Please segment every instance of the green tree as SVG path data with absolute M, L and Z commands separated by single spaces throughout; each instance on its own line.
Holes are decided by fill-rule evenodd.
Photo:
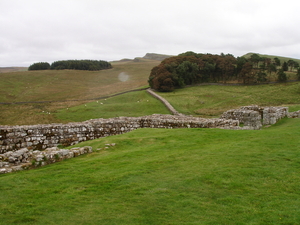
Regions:
M 298 68 L 297 71 L 297 79 L 300 80 L 300 68 Z
M 200 79 L 199 72 L 199 66 L 195 63 L 193 63 L 189 61 L 184 61 L 177 67 L 176 72 L 178 75 L 178 76 L 182 78 L 184 82 L 184 84 L 189 85 L 197 83 Z
M 47 62 L 37 62 L 39 63 L 35 63 L 29 66 L 28 70 L 30 71 L 31 70 L 46 70 L 50 69 L 50 64 Z
M 255 65 L 257 69 L 260 61 L 261 61 L 261 57 L 257 54 L 253 54 L 250 56 L 250 60 L 253 64 L 254 65 Z
M 277 66 L 281 66 L 281 62 L 279 58 L 276 57 L 272 60 L 274 60 L 274 64 Z
M 277 70 L 276 65 L 274 64 L 269 64 L 267 68 L 268 73 L 269 71 L 270 76 L 272 72 L 276 72 Z
M 284 71 L 288 71 L 288 66 L 287 62 L 285 62 L 282 64 L 282 68 L 280 68 Z
M 286 82 L 287 80 L 287 76 L 283 69 L 280 69 L 277 74 L 278 76 L 277 80 L 280 82 Z
M 294 67 L 296 62 L 293 60 L 288 60 L 288 62 L 287 63 L 290 68 L 290 71 L 292 71 Z

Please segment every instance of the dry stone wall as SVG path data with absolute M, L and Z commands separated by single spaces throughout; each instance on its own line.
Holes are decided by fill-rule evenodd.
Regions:
M 93 152 L 92 147 L 86 145 L 86 147 L 67 149 L 60 149 L 56 147 L 48 148 L 44 151 L 34 150 L 30 150 L 27 148 L 23 148 L 19 150 L 15 151 L 9 151 L 3 154 L 0 154 L 0 174 L 7 173 L 24 170 L 46 165 L 50 164 L 81 155 Z
M 233 129 L 239 127 L 239 121 L 230 119 L 206 119 L 195 117 L 179 115 L 151 115 L 153 116 L 135 117 L 122 117 L 107 119 L 99 119 L 91 120 L 79 123 L 59 124 L 38 125 L 24 126 L 0 126 L 0 155 L 8 151 L 14 151 L 22 148 L 37 149 L 41 150 L 51 147 L 55 147 L 59 145 L 68 146 L 81 142 L 108 136 L 121 134 L 140 128 L 216 128 Z
M 291 118 L 300 118 L 300 110 L 298 111 L 292 112 L 288 114 L 288 117 Z
M 174 112 L 177 115 L 163 115 L 155 114 L 150 116 L 136 117 L 120 117 L 108 119 L 96 119 L 78 123 L 56 124 L 21 126 L 0 126 L 0 155 L 10 151 L 15 151 L 19 149 L 26 148 L 33 150 L 42 150 L 47 148 L 56 147 L 60 145 L 64 146 L 68 146 L 76 144 L 80 142 L 86 141 L 108 136 L 122 134 L 140 128 L 166 128 L 170 129 L 175 128 L 210 128 L 233 129 L 260 129 L 262 125 L 273 124 L 282 118 L 287 116 L 292 117 L 300 117 L 300 111 L 288 114 L 288 107 L 261 107 L 255 106 L 245 106 L 238 109 L 226 111 L 219 119 L 206 119 L 197 117 L 187 116 Z M 240 123 L 244 125 L 242 128 Z
M 256 105 L 252 105 L 254 106 L 245 106 L 238 109 L 229 110 L 223 113 L 220 118 L 224 119 L 228 119 L 239 120 L 240 123 L 244 125 L 244 129 L 259 129 L 264 125 L 270 125 L 274 124 L 281 119 L 285 117 L 289 116 L 288 107 L 260 107 Z

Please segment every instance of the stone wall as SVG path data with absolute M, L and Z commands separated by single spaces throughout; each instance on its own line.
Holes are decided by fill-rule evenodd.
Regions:
M 154 97 L 162 102 L 173 115 L 183 115 L 179 113 L 168 101 L 159 95 L 155 93 L 155 92 L 150 89 L 147 89 L 147 92 Z
M 245 106 L 238 109 L 228 111 L 222 114 L 220 119 L 206 119 L 197 117 L 187 116 L 178 113 L 175 115 L 161 115 L 155 114 L 150 116 L 136 117 L 120 117 L 108 119 L 96 119 L 78 123 L 58 124 L 37 125 L 23 126 L 0 126 L 0 154 L 10 151 L 15 151 L 22 148 L 27 148 L 31 150 L 41 150 L 52 147 L 56 147 L 60 145 L 64 146 L 68 146 L 76 144 L 80 142 L 86 141 L 108 136 L 122 134 L 140 128 L 166 128 L 170 129 L 175 128 L 211 128 L 234 129 L 260 129 L 262 125 L 273 124 L 282 118 L 287 116 L 292 117 L 300 117 L 300 111 L 288 114 L 288 107 L 271 107 Z M 243 123 L 243 128 L 239 125 Z
M 0 126 L 0 155 L 8 151 L 14 151 L 22 148 L 37 149 L 41 150 L 51 147 L 55 147 L 59 145 L 68 146 L 81 142 L 108 136 L 121 134 L 140 128 L 218 128 L 231 129 L 239 127 L 239 121 L 230 119 L 206 119 L 195 117 L 179 115 L 151 115 L 153 116 L 133 117 L 122 117 L 107 119 L 99 119 L 91 120 L 79 123 L 57 124 L 23 126 Z
M 298 111 L 289 113 L 288 116 L 288 118 L 300 118 L 300 110 Z
M 3 154 L 0 154 L 0 174 L 29 169 L 50 164 L 61 161 L 65 159 L 76 157 L 81 155 L 93 152 L 92 147 L 86 145 L 86 147 L 67 149 L 59 149 L 56 147 L 48 148 L 44 151 L 34 150 L 30 150 L 26 148 L 21 149 L 16 151 L 9 151 Z
M 256 105 L 252 105 L 254 106 L 245 106 L 238 109 L 229 110 L 223 113 L 220 118 L 223 119 L 229 119 L 238 120 L 244 125 L 246 129 L 259 129 L 264 125 L 270 125 L 274 124 L 281 119 L 288 116 L 289 115 L 287 107 L 260 107 Z

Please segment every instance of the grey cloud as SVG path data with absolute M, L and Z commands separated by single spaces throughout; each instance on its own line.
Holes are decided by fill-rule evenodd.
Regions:
M 187 51 L 203 52 L 218 54 L 222 52 L 229 53 L 239 56 L 249 52 L 260 52 L 266 54 L 273 54 L 300 58 L 298 41 L 300 34 L 296 26 L 300 21 L 300 16 L 297 11 L 300 3 L 290 0 L 283 2 L 277 2 L 269 0 L 255 0 L 251 1 L 229 0 L 196 1 L 190 0 L 157 0 L 149 1 L 127 0 L 84 0 L 47 0 L 43 1 L 37 0 L 0 0 L 0 28 L 2 32 L 0 36 L 0 66 L 27 66 L 36 61 L 46 61 L 50 62 L 63 59 L 92 59 L 115 60 L 123 58 L 132 58 L 143 55 L 148 52 L 153 52 L 175 55 Z

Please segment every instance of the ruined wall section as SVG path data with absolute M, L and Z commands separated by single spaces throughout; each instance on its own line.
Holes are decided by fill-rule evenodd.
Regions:
M 228 119 L 239 120 L 242 124 L 248 128 L 253 129 L 259 129 L 264 125 L 271 125 L 276 123 L 281 119 L 288 116 L 289 115 L 288 111 L 288 107 L 260 107 L 256 105 L 251 105 L 253 106 L 244 106 L 238 109 L 229 110 L 223 113 L 220 118 L 224 119 Z
M 300 118 L 300 110 L 294 112 L 290 112 L 288 115 L 288 118 Z
M 12 151 L 23 148 L 37 149 L 40 150 L 60 145 L 64 146 L 68 146 L 76 144 L 80 142 L 86 141 L 108 136 L 121 134 L 140 128 L 166 128 L 170 129 L 175 128 L 217 128 L 232 129 L 239 127 L 239 121 L 235 120 L 213 119 L 206 119 L 194 117 L 176 115 L 151 115 L 153 116 L 135 117 L 122 117 L 107 119 L 99 119 L 91 120 L 80 123 L 57 124 L 22 126 L 0 126 L 0 155 L 8 151 Z

